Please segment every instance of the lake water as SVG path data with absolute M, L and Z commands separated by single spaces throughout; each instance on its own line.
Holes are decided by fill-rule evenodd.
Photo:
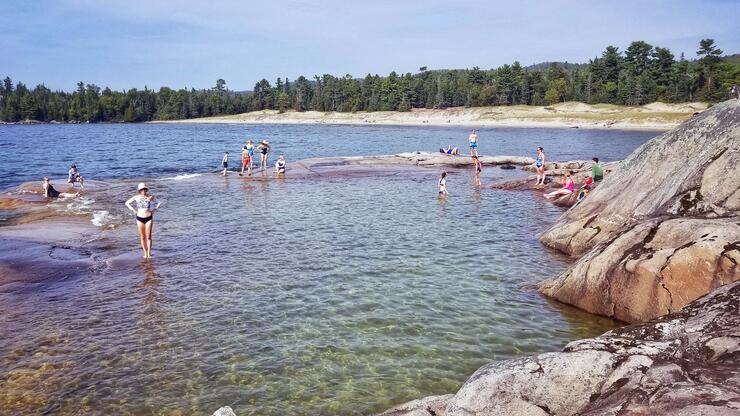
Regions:
M 269 415 L 366 414 L 424 395 L 454 392 L 476 368 L 489 361 L 557 349 L 575 338 L 598 335 L 615 324 L 546 300 L 534 290 L 534 284 L 563 270 L 573 261 L 541 246 L 536 237 L 563 212 L 531 193 L 473 188 L 469 172 L 453 172 L 448 182 L 451 194 L 447 202 L 436 199 L 437 168 L 388 173 L 263 181 L 208 174 L 218 169 L 223 150 L 230 150 L 236 162 L 244 137 L 271 140 L 275 153 L 284 153 L 289 161 L 319 156 L 387 154 L 420 150 L 432 151 L 449 143 L 465 148 L 468 130 L 449 127 L 174 125 L 44 125 L 40 126 L 0 126 L 0 189 L 44 176 L 63 177 L 69 164 L 75 162 L 87 177 L 103 181 L 78 209 L 91 215 L 106 212 L 102 225 L 117 227 L 102 233 L 94 267 L 60 271 L 52 280 L 6 285 L 0 277 L 0 406 L 13 414 L 209 414 L 222 405 L 230 405 L 240 414 Z M 481 154 L 532 155 L 536 145 L 544 146 L 550 159 L 621 159 L 656 133 L 555 129 L 480 129 Z M 139 179 L 145 179 L 165 203 L 156 219 L 154 261 L 140 262 L 133 220 L 122 205 Z M 484 183 L 517 174 L 486 167 Z

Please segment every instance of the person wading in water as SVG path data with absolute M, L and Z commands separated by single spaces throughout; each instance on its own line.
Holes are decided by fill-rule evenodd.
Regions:
M 162 204 L 156 200 L 154 195 L 149 194 L 149 188 L 143 183 L 139 183 L 137 187 L 137 194 L 125 202 L 126 207 L 136 214 L 136 223 L 140 239 L 141 246 L 144 254 L 143 258 L 151 258 L 152 244 L 153 218 L 153 214 Z

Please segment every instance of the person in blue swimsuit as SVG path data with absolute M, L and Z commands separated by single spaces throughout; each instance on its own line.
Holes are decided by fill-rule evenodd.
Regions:
M 537 181 L 535 187 L 540 185 L 544 186 L 545 182 L 545 156 L 544 151 L 542 147 L 537 147 L 536 151 L 536 155 L 535 164 L 537 175 Z
M 252 140 L 250 138 L 245 146 L 245 148 L 247 151 L 249 155 L 251 162 L 251 164 L 254 160 L 254 155 L 255 147 Z M 250 172 L 252 167 L 253 166 L 250 166 Z

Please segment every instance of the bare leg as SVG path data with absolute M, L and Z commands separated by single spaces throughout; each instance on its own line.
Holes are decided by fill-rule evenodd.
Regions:
M 140 239 L 140 243 L 143 251 L 143 258 L 147 258 L 148 251 L 147 247 L 148 243 L 146 236 L 145 224 L 137 220 L 136 221 L 137 227 Z
M 147 258 L 151 258 L 152 244 L 153 221 L 153 220 L 153 219 L 146 223 L 145 225 L 145 230 L 147 241 Z

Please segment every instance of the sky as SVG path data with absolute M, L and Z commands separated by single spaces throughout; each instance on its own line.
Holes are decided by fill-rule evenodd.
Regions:
M 486 69 L 517 61 L 525 65 L 547 61 L 587 62 L 610 44 L 625 49 L 632 40 L 643 40 L 693 59 L 700 38 L 713 38 L 725 53 L 740 53 L 740 0 L 617 0 L 512 0 L 508 1 L 460 0 L 330 0 L 324 1 L 278 0 L 3 0 L 0 10 L 0 77 L 8 76 L 32 86 L 41 83 L 52 89 L 73 90 L 78 81 L 116 89 L 143 88 L 210 88 L 222 77 L 232 91 L 250 90 L 263 77 L 273 83 L 277 77 L 293 79 L 329 73 L 337 76 L 415 72 L 423 66 L 433 69 L 480 67 Z

